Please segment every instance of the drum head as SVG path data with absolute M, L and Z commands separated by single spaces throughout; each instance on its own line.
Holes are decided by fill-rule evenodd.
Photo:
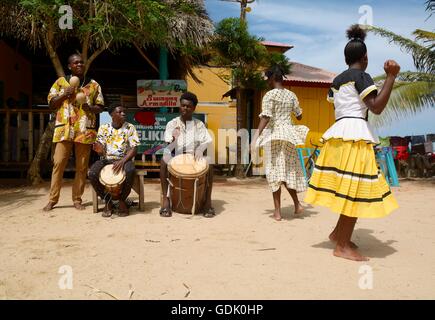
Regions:
M 113 164 L 109 164 L 109 165 L 104 166 L 100 173 L 100 179 L 101 183 L 107 186 L 119 185 L 120 184 L 125 180 L 125 174 L 124 170 L 122 170 L 116 174 L 113 171 Z
M 180 154 L 171 159 L 168 164 L 168 169 L 170 173 L 178 176 L 191 177 L 197 177 L 202 175 L 207 172 L 209 167 L 207 162 L 204 158 L 199 161 L 195 161 L 194 155 L 190 154 Z

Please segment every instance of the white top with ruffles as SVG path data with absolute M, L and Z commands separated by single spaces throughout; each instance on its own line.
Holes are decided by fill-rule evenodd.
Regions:
M 355 69 L 348 69 L 334 79 L 333 83 L 328 93 L 327 101 L 334 103 L 336 122 L 322 135 L 322 140 L 326 141 L 333 138 L 340 139 L 344 141 L 364 141 L 375 144 L 379 144 L 379 140 L 367 120 L 368 116 L 368 108 L 363 101 L 365 97 L 371 93 L 376 92 L 377 88 L 374 84 L 373 80 L 370 75 L 361 70 Z

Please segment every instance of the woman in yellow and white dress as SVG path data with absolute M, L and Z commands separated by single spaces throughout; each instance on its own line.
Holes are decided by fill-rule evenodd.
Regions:
M 299 105 L 296 95 L 291 91 L 283 87 L 283 72 L 277 67 L 266 72 L 269 86 L 274 89 L 267 92 L 263 98 L 259 126 L 256 134 L 253 140 L 253 148 L 263 147 L 266 156 L 265 167 L 267 181 L 272 192 L 275 207 L 274 218 L 278 221 L 282 220 L 281 213 L 281 186 L 283 183 L 291 196 L 295 207 L 295 214 L 300 214 L 303 210 L 296 193 L 306 191 L 306 182 L 301 165 L 297 156 L 296 145 L 304 144 L 308 130 L 307 126 L 293 125 L 291 119 L 292 112 L 299 121 L 302 117 L 302 110 Z
M 368 110 L 376 114 L 380 114 L 387 104 L 396 77 L 400 70 L 400 66 L 395 62 L 391 60 L 386 61 L 384 67 L 387 76 L 383 87 L 379 94 L 372 78 L 365 71 L 368 64 L 367 48 L 364 42 L 367 33 L 357 25 L 353 25 L 347 32 L 349 39 L 344 51 L 346 62 L 349 68 L 335 78 L 328 95 L 328 101 L 334 104 L 336 121 L 322 136 L 324 144 L 309 183 L 309 187 L 304 202 L 329 207 L 331 211 L 340 214 L 336 227 L 329 237 L 331 241 L 336 242 L 335 256 L 358 261 L 364 261 L 369 260 L 356 250 L 357 246 L 351 242 L 351 238 L 357 218 L 379 218 L 387 215 L 398 206 L 383 175 L 377 165 L 373 147 L 380 142 L 374 134 L 367 120 Z

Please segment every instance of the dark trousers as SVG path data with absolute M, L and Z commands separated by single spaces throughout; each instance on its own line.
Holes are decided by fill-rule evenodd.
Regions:
M 100 171 L 108 164 L 114 163 L 114 160 L 109 160 L 103 159 L 95 162 L 91 167 L 89 171 L 89 179 L 98 196 L 102 199 L 107 201 L 111 198 L 105 189 L 105 187 L 100 183 L 99 178 Z M 124 170 L 126 174 L 126 178 L 122 185 L 122 188 L 120 198 L 121 200 L 125 201 L 130 193 L 134 180 L 135 166 L 133 161 L 128 161 L 124 166 Z

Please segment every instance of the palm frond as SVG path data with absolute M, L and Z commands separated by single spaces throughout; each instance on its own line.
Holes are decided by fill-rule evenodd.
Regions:
M 432 15 L 432 14 L 435 10 L 435 0 L 427 0 L 426 3 L 426 11 L 430 12 L 431 13 L 429 17 L 428 17 L 429 19 Z
M 396 77 L 397 81 L 394 86 L 400 85 L 401 82 L 417 82 L 415 81 L 431 82 L 435 83 L 435 74 L 424 73 L 420 72 L 416 72 L 406 71 L 407 72 L 402 72 Z M 373 78 L 374 81 L 378 87 L 378 88 L 383 86 L 383 82 L 386 78 L 385 74 Z
M 435 51 L 420 44 L 416 41 L 404 37 L 382 28 L 371 26 L 367 29 L 376 34 L 388 39 L 390 43 L 394 43 L 401 47 L 401 49 L 413 56 L 414 63 L 418 71 L 430 73 L 435 73 Z
M 402 119 L 415 114 L 425 109 L 435 106 L 435 83 L 432 81 L 422 81 L 406 82 L 400 81 L 395 84 L 395 87 L 391 94 L 388 104 L 384 111 L 381 115 L 375 115 L 370 113 L 369 120 L 372 125 L 377 128 L 390 124 L 396 120 Z
M 435 32 L 428 31 L 419 29 L 418 29 L 413 32 L 414 33 L 412 34 L 416 36 L 416 40 L 421 41 L 424 43 L 429 45 L 429 49 L 433 49 L 435 46 Z

